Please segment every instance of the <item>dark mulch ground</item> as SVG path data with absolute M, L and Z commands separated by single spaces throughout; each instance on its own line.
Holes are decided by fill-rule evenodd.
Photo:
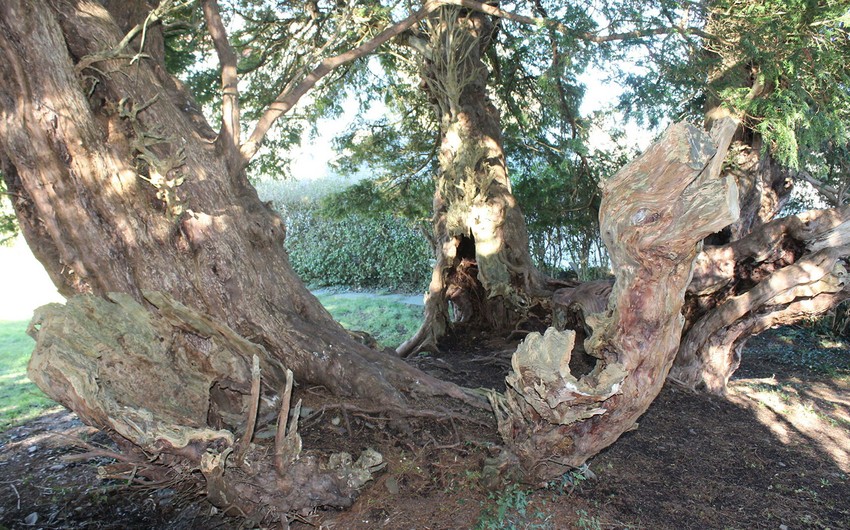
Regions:
M 734 528 L 747 529 L 850 528 L 850 355 L 846 344 L 798 327 L 766 334 L 751 342 L 738 377 L 725 398 L 695 394 L 668 385 L 640 422 L 640 426 L 590 462 L 588 471 L 572 473 L 536 493 L 515 485 L 488 492 L 479 482 L 483 460 L 495 454 L 498 440 L 485 415 L 471 421 L 420 419 L 407 423 L 389 421 L 374 412 L 341 409 L 306 390 L 302 396 L 309 407 L 325 411 L 306 420 L 302 428 L 305 447 L 341 447 L 356 453 L 368 446 L 381 447 L 389 466 L 347 511 L 326 510 L 300 516 L 292 527 L 349 529 L 568 528 Z M 82 426 L 70 413 L 50 415 L 0 434 L 0 524 L 10 528 L 239 528 L 240 521 L 223 517 L 207 504 L 190 501 L 192 494 L 172 488 L 148 490 L 98 478 L 97 471 L 109 458 L 70 463 L 67 458 L 82 451 L 69 442 L 75 437 L 111 448 L 109 439 Z M 449 353 L 417 359 L 416 364 L 433 374 L 472 386 L 500 386 L 506 370 L 510 347 L 478 337 L 469 342 L 451 344 Z

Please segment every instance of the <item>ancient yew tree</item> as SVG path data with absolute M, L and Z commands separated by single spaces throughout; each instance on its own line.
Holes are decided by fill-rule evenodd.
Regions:
M 483 57 L 493 38 L 494 7 L 470 1 L 429 2 L 399 21 L 354 37 L 351 50 L 338 50 L 318 32 L 308 34 L 317 44 L 312 63 L 291 69 L 246 135 L 239 91 L 240 64 L 216 0 L 200 1 L 205 28 L 220 63 L 220 125 L 215 129 L 202 117 L 188 89 L 166 70 L 165 20 L 172 9 L 195 6 L 178 2 L 66 0 L 10 0 L 0 5 L 0 150 L 5 182 L 25 238 L 69 303 L 41 308 L 29 328 L 38 343 L 29 372 L 40 387 L 91 424 L 110 431 L 126 451 L 127 466 L 153 476 L 174 469 L 186 479 L 202 480 L 210 502 L 257 523 L 283 520 L 288 512 L 323 505 L 346 506 L 383 463 L 379 452 L 322 454 L 302 445 L 298 432 L 300 407 L 294 385 L 318 385 L 339 400 L 365 399 L 388 416 L 468 417 L 429 408 L 437 396 L 464 412 L 488 407 L 482 395 L 433 378 L 396 357 L 361 344 L 336 323 L 292 272 L 284 248 L 285 228 L 279 216 L 258 198 L 245 173 L 275 121 L 326 75 L 414 27 L 430 33 L 422 74 L 440 118 L 440 167 L 435 204 L 439 249 L 430 321 L 408 350 L 428 345 L 446 322 L 446 304 L 455 288 L 472 285 L 474 312 L 458 297 L 458 316 L 474 315 L 492 329 L 514 324 L 542 283 L 529 258 L 524 222 L 510 191 L 498 113 L 489 98 Z M 680 379 L 714 370 L 714 360 L 697 355 L 719 330 L 734 328 L 736 338 L 770 324 L 772 318 L 747 308 L 768 307 L 791 314 L 810 302 L 827 303 L 845 288 L 840 260 L 847 244 L 847 208 L 768 223 L 726 246 L 700 249 L 701 240 L 736 221 L 739 209 L 736 184 L 722 169 L 738 122 L 724 117 L 707 130 L 678 123 L 639 158 L 604 182 L 600 225 L 618 277 L 609 301 L 584 317 L 591 334 L 584 348 L 596 361 L 590 373 L 573 374 L 568 366 L 576 338 L 570 331 L 530 335 L 514 355 L 506 395 L 490 394 L 493 417 L 506 444 L 500 465 L 519 467 L 528 479 L 548 480 L 581 463 L 633 426 L 658 393 L 678 352 Z M 701 304 L 702 319 L 685 330 L 681 309 L 702 293 L 726 295 L 723 305 Z M 319 26 L 324 14 L 311 2 L 304 11 L 303 24 Z M 274 433 L 265 442 L 253 436 L 260 428 Z M 470 274 L 469 285 L 445 273 Z M 749 281 L 740 280 L 744 262 Z
M 488 95 L 488 69 L 484 60 L 497 32 L 496 19 L 484 13 L 446 7 L 429 18 L 422 36 L 422 84 L 433 104 L 440 130 L 439 153 L 433 205 L 433 239 L 436 261 L 427 296 L 424 322 L 417 334 L 397 349 L 402 356 L 437 347 L 437 342 L 451 324 L 464 324 L 467 333 L 477 330 L 506 333 L 528 316 L 531 307 L 550 295 L 544 278 L 536 269 L 529 254 L 525 220 L 511 190 L 502 138 L 500 114 Z M 449 302 L 454 313 L 450 319 Z
M 78 412 L 85 421 L 117 432 L 145 450 L 183 456 L 205 471 L 211 499 L 220 496 L 253 518 L 315 504 L 345 505 L 358 481 L 349 481 L 351 463 L 321 464 L 307 459 L 254 469 L 256 483 L 282 484 L 266 498 L 235 489 L 239 472 L 224 473 L 227 450 L 214 461 L 203 460 L 206 448 L 232 446 L 233 438 L 220 430 L 227 427 L 249 441 L 260 395 L 259 373 L 270 396 L 285 395 L 288 369 L 298 381 L 322 385 L 339 396 L 362 396 L 391 409 L 406 409 L 409 395 L 448 394 L 466 400 L 461 390 L 354 341 L 330 316 L 292 273 L 283 246 L 285 228 L 277 214 L 259 200 L 243 171 L 274 117 L 310 84 L 295 84 L 274 103 L 245 144 L 240 141 L 240 117 L 234 57 L 225 37 L 215 1 L 203 3 L 205 19 L 222 61 L 223 119 L 219 133 L 208 127 L 182 85 L 164 70 L 160 28 L 146 3 L 71 1 L 52 2 L 5 2 L 0 10 L 0 30 L 3 171 L 25 238 L 64 296 L 88 295 L 68 305 L 67 324 L 53 328 L 49 309 L 33 324 L 42 345 L 33 362 L 33 378 L 53 397 Z M 72 329 L 98 343 L 96 358 L 85 346 L 52 348 L 47 337 L 51 329 Z M 298 457 L 285 431 L 275 442 L 287 459 Z M 149 339 L 150 354 L 136 345 L 135 334 Z M 70 356 L 74 352 L 97 364 L 89 366 Z M 144 33 L 144 49 L 128 42 Z M 97 337 L 98 331 L 117 334 L 111 340 Z M 243 465 L 245 440 L 235 468 Z M 163 396 L 167 403 L 153 403 L 150 396 Z M 284 421 L 291 406 L 284 397 Z M 291 497 L 294 483 L 302 496 Z

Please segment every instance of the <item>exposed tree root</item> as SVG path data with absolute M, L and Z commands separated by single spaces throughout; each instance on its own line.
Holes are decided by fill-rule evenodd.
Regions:
M 167 483 L 169 470 L 201 469 L 207 500 L 229 513 L 236 513 L 255 523 L 283 520 L 288 512 L 324 505 L 348 507 L 361 487 L 383 466 L 381 454 L 369 448 L 356 460 L 346 452 L 325 456 L 303 451 L 297 430 L 300 402 L 291 410 L 292 373 L 286 370 L 282 396 L 261 397 L 262 359 L 269 359 L 261 347 L 240 338 L 225 325 L 200 317 L 164 294 L 148 293 L 161 310 L 152 314 L 127 295 L 113 294 L 110 302 L 94 296 L 73 297 L 66 306 L 52 305 L 39 309 L 30 329 L 38 343 L 30 365 L 30 375 L 52 398 L 74 409 L 86 423 L 110 430 L 124 444 L 148 456 L 143 458 L 86 447 L 88 454 L 119 459 L 119 464 L 105 470 L 106 475 L 154 486 Z M 281 403 L 273 448 L 251 442 L 264 403 Z M 421 416 L 448 417 L 452 415 L 419 410 Z M 235 432 L 244 432 L 238 440 Z

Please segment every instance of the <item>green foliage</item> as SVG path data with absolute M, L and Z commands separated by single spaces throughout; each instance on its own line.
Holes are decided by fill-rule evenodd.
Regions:
M 723 106 L 744 117 L 745 124 L 763 138 L 765 149 L 780 162 L 793 168 L 804 167 L 820 178 L 827 175 L 838 166 L 825 160 L 848 145 L 848 121 L 850 114 L 850 6 L 846 0 L 720 0 L 705 5 L 706 11 L 692 10 L 687 12 L 697 24 L 705 27 L 705 34 L 669 40 L 667 53 L 663 53 L 657 40 L 645 42 L 636 67 L 632 66 L 625 76 L 629 89 L 622 104 L 638 116 L 656 122 L 663 117 L 688 117 L 700 122 L 707 108 Z
M 537 160 L 536 164 L 523 163 L 517 166 L 514 172 L 514 193 L 523 210 L 527 224 L 531 254 L 541 269 L 553 276 L 559 276 L 571 264 L 575 269 L 580 280 L 591 280 L 607 276 L 608 255 L 599 235 L 599 211 L 600 199 L 598 181 L 615 173 L 633 154 L 627 150 L 614 151 L 595 151 L 593 155 L 576 163 L 569 160 L 555 161 Z
M 493 530 L 548 529 L 553 527 L 547 516 L 539 511 L 530 513 L 529 498 L 532 490 L 526 490 L 516 484 L 511 484 L 500 491 L 488 495 L 489 501 L 482 511 L 480 518 L 476 526 L 476 530 Z
M 422 232 L 408 221 L 386 213 L 367 215 L 357 213 L 333 217 L 321 212 L 320 203 L 332 187 L 341 188 L 339 181 L 330 181 L 325 188 L 307 191 L 293 186 L 288 189 L 282 184 L 277 186 L 277 193 L 271 198 L 286 220 L 287 232 L 286 246 L 294 269 L 305 283 L 314 286 L 343 286 L 366 289 L 388 289 L 409 292 L 424 292 L 430 279 L 432 252 Z M 269 184 L 260 185 L 263 196 L 270 197 Z
M 11 197 L 7 192 L 5 182 L 0 174 L 0 245 L 9 245 L 17 234 L 19 230 L 16 217 L 11 201 Z
M 200 11 L 193 5 L 188 3 L 168 13 L 163 24 L 163 32 L 165 51 L 165 65 L 168 72 L 174 75 L 181 75 L 194 69 L 203 57 L 202 41 L 204 34 L 201 27 L 202 19 Z M 212 86 L 217 88 L 221 81 Z
M 340 285 L 357 288 L 384 288 L 411 291 L 424 291 L 430 275 L 429 261 L 431 252 L 423 236 L 403 220 L 386 214 L 376 218 L 354 214 L 338 219 L 326 218 L 316 207 L 285 208 L 288 231 L 287 246 L 293 266 L 303 281 L 311 285 L 322 286 Z
M 781 161 L 793 167 L 798 167 L 803 156 L 820 151 L 822 142 L 835 139 L 840 144 L 846 144 L 849 138 L 847 122 L 850 117 L 850 32 L 842 17 L 847 17 L 850 7 L 846 1 L 825 0 L 760 0 L 746 3 L 728 1 L 718 2 L 713 11 L 713 24 L 735 39 L 731 44 L 718 43 L 712 46 L 713 51 L 728 62 L 730 58 L 737 61 L 733 68 L 744 68 L 750 79 L 744 86 L 735 86 L 730 82 L 719 84 L 718 91 L 727 104 L 742 111 L 749 117 L 750 125 L 764 137 L 772 153 Z
M 569 495 L 583 483 L 593 476 L 593 473 L 589 470 L 589 466 L 587 464 L 563 474 L 560 478 L 549 482 L 546 486 L 548 490 L 555 492 L 557 494 L 565 494 Z
M 602 526 L 600 521 L 598 517 L 589 515 L 586 510 L 580 509 L 575 512 L 580 517 L 576 522 L 576 527 L 585 530 L 601 530 Z
M 12 322 L 0 320 L 0 433 L 10 427 L 37 417 L 45 411 L 57 407 L 56 403 L 45 396 L 27 377 L 26 367 L 35 343 L 25 332 L 28 323 L 24 321 Z
M 430 182 L 419 179 L 406 179 L 394 183 L 371 180 L 363 180 L 339 192 L 331 194 L 320 201 L 321 213 L 333 219 L 342 219 L 353 214 L 360 217 L 376 219 L 389 215 L 406 219 L 414 226 L 426 227 L 426 221 L 430 216 L 430 199 L 433 194 L 433 186 Z

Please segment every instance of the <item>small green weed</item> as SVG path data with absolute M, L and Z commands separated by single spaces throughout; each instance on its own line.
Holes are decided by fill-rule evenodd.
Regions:
M 45 396 L 27 377 L 26 368 L 35 342 L 25 333 L 27 321 L 0 321 L 0 433 L 10 427 L 34 418 L 42 414 L 45 410 L 53 408 L 58 405 Z
M 553 491 L 557 494 L 565 493 L 569 495 L 585 481 L 595 476 L 590 470 L 589 466 L 585 464 L 566 473 L 558 479 L 552 481 L 547 484 L 547 489 Z
M 488 494 L 488 503 L 483 509 L 475 530 L 508 530 L 531 529 L 541 530 L 553 528 L 548 516 L 540 511 L 529 513 L 529 500 L 530 490 L 524 490 L 519 485 L 511 484 L 499 492 Z
M 576 522 L 577 528 L 588 530 L 601 530 L 601 523 L 598 517 L 589 515 L 586 510 L 580 509 L 575 512 L 580 517 Z

